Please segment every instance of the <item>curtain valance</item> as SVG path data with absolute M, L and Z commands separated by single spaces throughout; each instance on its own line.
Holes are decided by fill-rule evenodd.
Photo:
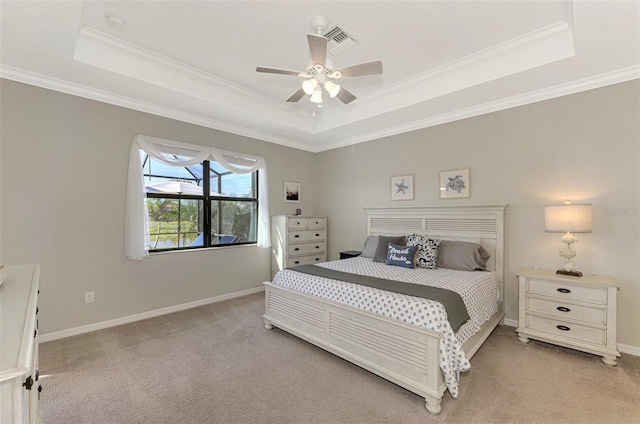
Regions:
M 271 247 L 270 238 L 266 162 L 262 157 L 218 149 L 213 147 L 190 144 L 143 135 L 136 135 L 133 140 L 130 151 L 127 197 L 125 254 L 130 259 L 140 260 L 149 255 L 149 225 L 141 155 L 138 151 L 142 150 L 151 157 L 163 163 L 173 166 L 189 166 L 198 164 L 206 160 L 214 161 L 227 170 L 234 173 L 245 174 L 259 170 L 258 187 L 258 225 L 257 244 L 261 247 Z

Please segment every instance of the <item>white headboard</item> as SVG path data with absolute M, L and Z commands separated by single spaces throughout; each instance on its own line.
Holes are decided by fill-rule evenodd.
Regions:
M 504 279 L 504 214 L 508 205 L 494 205 L 490 206 L 444 206 L 377 208 L 365 208 L 367 217 L 367 235 L 410 235 L 415 233 L 440 239 L 470 241 L 481 244 L 492 256 L 487 266 L 491 270 L 495 271 L 498 282 L 503 283 Z

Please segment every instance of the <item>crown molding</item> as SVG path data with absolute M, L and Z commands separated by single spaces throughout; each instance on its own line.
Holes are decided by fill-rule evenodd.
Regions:
M 311 146 L 286 137 L 277 136 L 266 131 L 250 130 L 244 127 L 233 125 L 206 117 L 115 94 L 5 65 L 0 64 L 0 77 L 6 79 L 101 102 L 197 125 L 314 153 L 335 149 L 459 120 L 585 91 L 640 78 L 640 65 L 637 65 L 540 90 L 490 102 L 480 105 L 434 116 L 425 119 L 366 133 L 360 136 L 349 135 L 348 139 L 344 139 L 318 146 Z
M 358 121 L 424 102 L 439 97 L 544 65 L 575 56 L 574 37 L 573 31 L 566 22 L 560 21 L 500 43 L 429 70 L 413 77 L 381 89 L 367 97 L 359 99 L 359 107 L 349 115 L 350 122 Z M 344 126 L 344 114 L 331 113 L 319 130 L 323 131 Z
M 129 97 L 120 95 L 74 83 L 35 73 L 18 68 L 0 64 L 0 78 L 6 79 L 83 98 L 134 110 L 205 127 L 273 143 L 302 150 L 309 150 L 308 146 L 288 138 L 279 137 L 269 133 L 249 129 L 243 126 L 234 125 L 200 115 L 194 114 Z
M 599 88 L 640 78 L 640 64 L 626 68 L 543 89 L 508 98 L 501 99 L 483 104 L 430 117 L 425 119 L 387 128 L 336 142 L 329 145 L 325 145 L 323 149 L 314 151 L 317 152 L 335 149 L 417 130 L 469 118 L 560 97 Z

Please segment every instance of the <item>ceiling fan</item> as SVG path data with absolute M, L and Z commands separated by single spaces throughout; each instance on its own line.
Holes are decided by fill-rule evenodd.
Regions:
M 346 104 L 355 100 L 356 96 L 334 81 L 344 78 L 378 74 L 382 74 L 382 64 L 380 60 L 334 69 L 326 57 L 328 40 L 321 35 L 327 27 L 329 21 L 323 16 L 317 16 L 312 19 L 312 27 L 317 34 L 307 34 L 311 59 L 311 63 L 305 71 L 295 71 L 272 68 L 260 67 L 255 68 L 257 72 L 297 76 L 305 79 L 302 83 L 302 87 L 286 100 L 289 102 L 297 102 L 306 95 L 310 95 L 310 101 L 322 107 L 322 88 L 326 90 L 330 97 L 336 97 Z

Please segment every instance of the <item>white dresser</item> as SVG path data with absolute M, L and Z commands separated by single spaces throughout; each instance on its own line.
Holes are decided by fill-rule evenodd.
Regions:
M 39 415 L 38 400 L 41 389 L 38 370 L 38 340 L 37 305 L 39 288 L 39 265 L 11 265 L 8 269 L 8 273 L 0 289 L 0 423 L 9 423 L 16 424 L 41 422 Z
M 290 266 L 323 262 L 327 260 L 326 246 L 327 238 L 327 217 L 313 216 L 298 216 L 278 215 L 272 217 L 272 231 L 271 235 L 272 247 L 272 277 L 278 271 Z
M 517 330 L 520 341 L 527 342 L 531 338 L 602 356 L 602 361 L 608 365 L 615 365 L 620 354 L 617 348 L 616 332 L 617 296 L 618 284 L 613 278 L 590 275 L 575 277 L 558 274 L 549 270 L 526 268 L 519 272 L 519 326 Z

